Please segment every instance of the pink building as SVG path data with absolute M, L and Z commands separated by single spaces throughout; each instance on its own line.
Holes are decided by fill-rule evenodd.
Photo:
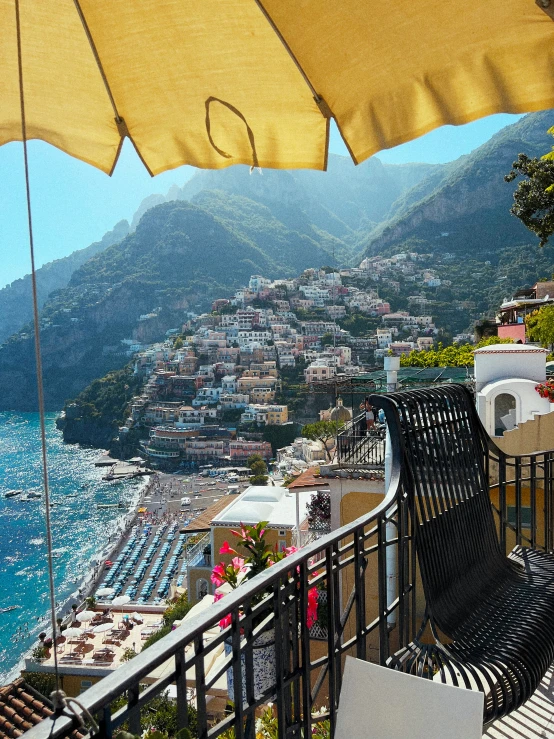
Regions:
M 258 454 L 267 461 L 272 457 L 272 451 L 270 442 L 258 441 L 253 441 L 240 439 L 238 440 L 229 442 L 229 454 L 232 461 L 244 461 L 254 454 Z

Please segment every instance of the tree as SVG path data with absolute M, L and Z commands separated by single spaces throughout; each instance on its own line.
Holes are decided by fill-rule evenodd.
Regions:
M 251 485 L 262 486 L 266 486 L 268 481 L 268 476 L 266 475 L 253 475 L 255 476 L 251 476 L 249 481 Z
M 173 344 L 173 349 L 176 350 L 180 349 L 185 345 L 181 336 L 178 336 L 175 340 Z
M 250 466 L 251 471 L 254 476 L 262 476 L 267 474 L 267 465 L 263 460 L 259 460 L 252 463 Z
M 481 341 L 475 345 L 466 343 L 458 345 L 444 346 L 440 342 L 436 348 L 425 350 L 413 350 L 407 355 L 402 355 L 400 359 L 401 366 L 408 367 L 466 367 L 473 366 L 474 362 L 473 351 L 479 348 L 490 345 L 502 343 L 513 343 L 513 339 L 500 339 L 495 336 Z
M 263 429 L 263 439 L 271 444 L 274 457 L 278 449 L 288 445 L 292 443 L 296 437 L 298 428 L 296 423 L 291 423 L 280 425 L 267 424 Z
M 540 158 L 530 158 L 524 154 L 519 154 L 518 159 L 513 163 L 511 172 L 504 177 L 507 182 L 511 182 L 518 177 L 523 177 L 514 193 L 514 202 L 510 212 L 522 221 L 525 226 L 539 237 L 539 245 L 543 248 L 554 231 L 554 148 Z M 554 136 L 554 126 L 548 130 L 549 134 Z
M 333 334 L 329 332 L 325 332 L 321 338 L 321 342 L 322 346 L 326 346 L 334 344 L 333 343 Z
M 247 460 L 247 466 L 251 468 L 252 468 L 252 464 L 258 461 L 264 461 L 261 455 L 256 453 L 251 455 L 250 455 Z
M 343 425 L 343 421 L 318 421 L 313 423 L 305 425 L 302 429 L 302 436 L 308 439 L 322 442 L 328 461 L 331 461 L 331 455 L 328 446 L 329 442 L 335 439 L 338 432 Z
M 530 340 L 540 342 L 542 346 L 550 348 L 550 351 L 554 351 L 554 305 L 549 305 L 543 307 L 527 316 L 526 321 L 527 332 Z

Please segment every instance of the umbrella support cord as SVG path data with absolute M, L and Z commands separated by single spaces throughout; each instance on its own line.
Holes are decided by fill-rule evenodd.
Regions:
M 85 729 L 86 725 L 84 719 L 76 709 L 73 704 L 80 708 L 82 712 L 89 722 L 93 735 L 98 734 L 99 728 L 97 723 L 86 707 L 75 698 L 67 696 L 64 691 L 59 689 L 52 692 L 50 696 L 52 700 L 55 715 L 68 715 L 75 720 L 81 728 Z
M 44 397 L 39 315 L 33 231 L 26 124 L 23 68 L 20 9 L 20 0 L 15 0 L 15 6 L 18 64 L 19 90 L 26 196 L 31 273 L 34 329 L 35 335 L 35 350 L 37 389 L 41 445 L 41 464 L 44 490 L 46 534 L 51 618 L 53 641 L 53 650 L 56 692 L 60 690 L 60 684 L 56 643 L 57 628 L 56 617 L 56 605 L 53 568 L 51 523 L 50 514 L 50 495 L 48 471 Z

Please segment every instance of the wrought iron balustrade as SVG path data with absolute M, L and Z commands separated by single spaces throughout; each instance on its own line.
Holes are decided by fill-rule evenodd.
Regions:
M 543 451 L 515 456 L 506 454 L 497 447 L 493 440 L 489 440 L 490 453 L 486 461 L 491 482 L 490 491 L 502 548 L 508 554 L 515 545 L 525 546 L 551 553 L 554 552 L 554 451 Z
M 357 464 L 369 467 L 380 467 L 384 465 L 385 445 L 385 427 L 380 424 L 370 429 L 366 428 L 365 412 L 354 418 L 341 429 L 337 436 L 337 457 L 339 464 Z
M 359 519 L 311 543 L 243 585 L 195 617 L 186 620 L 178 628 L 79 696 L 85 708 L 99 719 L 101 737 L 110 737 L 124 722 L 135 735 L 141 731 L 141 710 L 172 683 L 176 684 L 179 727 L 187 727 L 189 702 L 193 702 L 197 710 L 197 737 L 217 737 L 232 726 L 236 739 L 255 739 L 255 709 L 272 698 L 277 708 L 280 736 L 311 736 L 312 725 L 323 718 L 312 714 L 326 706 L 325 716 L 335 725 L 345 653 L 384 664 L 393 650 L 409 642 L 416 628 L 415 553 L 412 544 L 411 522 L 397 465 L 388 495 L 377 508 Z M 269 630 L 274 630 L 275 682 L 261 694 L 255 693 L 254 679 L 255 639 Z M 220 720 L 210 716 L 207 698 L 223 681 L 225 691 L 227 670 L 232 670 L 235 695 L 244 697 L 235 701 L 234 710 Z M 27 733 L 27 739 L 66 737 L 76 724 L 64 715 L 43 721 Z M 309 590 L 315 587 L 326 592 L 326 597 L 318 597 L 320 618 L 324 617 L 325 629 L 314 630 L 307 620 Z M 111 704 L 122 696 L 127 696 L 127 705 L 112 715 Z M 152 672 L 164 664 L 163 676 L 144 688 Z M 232 625 L 218 633 L 219 621 L 230 614 Z
M 403 460 L 401 440 L 393 437 L 390 482 L 386 497 L 373 511 L 333 532 L 307 544 L 304 548 L 268 569 L 199 614 L 184 621 L 182 625 L 79 696 L 84 707 L 99 720 L 100 736 L 109 738 L 124 724 L 136 735 L 145 727 L 144 712 L 149 702 L 172 684 L 176 685 L 179 728 L 187 726 L 189 704 L 196 707 L 198 739 L 214 739 L 232 728 L 236 739 L 255 739 L 255 710 L 271 699 L 277 710 L 279 738 L 311 736 L 313 724 L 327 717 L 333 733 L 337 713 L 345 654 L 384 665 L 390 656 L 411 642 L 417 633 L 425 611 L 424 597 L 419 587 L 414 539 L 414 520 L 406 492 L 409 479 Z M 553 495 L 554 451 L 509 458 L 490 440 L 485 465 L 491 481 L 490 492 L 497 517 L 501 544 L 509 551 L 515 542 L 550 551 L 554 548 L 554 506 Z M 273 683 L 258 693 L 254 680 L 256 640 L 272 629 L 275 671 Z M 44 721 L 26 733 L 26 739 L 55 739 L 67 736 L 77 726 L 73 718 L 63 715 Z M 232 671 L 236 700 L 233 708 L 224 717 L 210 715 L 208 696 L 226 691 L 226 672 Z M 326 595 L 318 598 L 323 627 L 316 630 L 307 620 L 309 590 L 315 586 Z M 112 714 L 111 705 L 123 696 L 127 705 Z M 231 615 L 231 625 L 219 632 L 219 620 Z M 156 669 L 163 677 L 149 678 Z M 453 431 L 453 444 L 461 443 Z

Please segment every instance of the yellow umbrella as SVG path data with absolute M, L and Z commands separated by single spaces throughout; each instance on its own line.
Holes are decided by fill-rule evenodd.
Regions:
M 21 139 L 16 5 L 20 4 L 20 46 L 28 138 L 40 138 L 109 173 L 115 165 L 123 136 L 129 135 L 151 174 L 186 164 L 213 169 L 240 163 L 264 167 L 324 169 L 326 165 L 329 115 L 335 118 L 355 162 L 360 162 L 380 149 L 399 144 L 446 123 L 460 124 L 492 113 L 532 111 L 554 106 L 554 27 L 551 0 L 538 0 L 546 9 L 528 0 L 467 0 L 462 4 L 440 0 L 392 3 L 375 0 L 149 0 L 115 3 L 111 0 L 0 0 L 0 99 L 0 143 Z

